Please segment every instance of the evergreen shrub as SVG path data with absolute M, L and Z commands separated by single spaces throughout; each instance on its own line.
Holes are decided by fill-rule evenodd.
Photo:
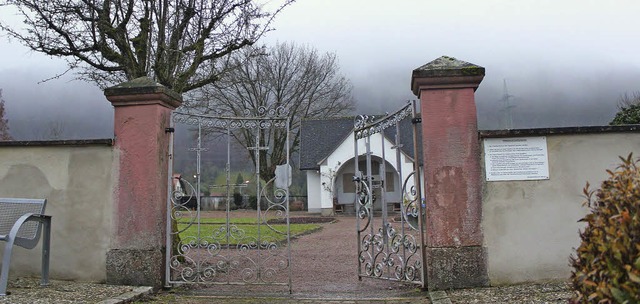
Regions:
M 607 170 L 609 178 L 602 183 L 600 188 L 594 191 L 590 190 L 588 182 L 584 190 L 586 200 L 583 204 L 590 208 L 590 212 L 580 221 L 587 222 L 587 227 L 580 233 L 581 243 L 571 258 L 572 273 L 571 280 L 574 291 L 571 303 L 640 303 L 640 179 L 639 160 L 634 160 L 631 154 L 626 158 L 621 157 L 622 162 L 615 171 Z

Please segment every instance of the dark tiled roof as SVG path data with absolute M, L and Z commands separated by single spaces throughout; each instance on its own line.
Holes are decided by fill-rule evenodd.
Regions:
M 336 148 L 349 134 L 353 130 L 354 122 L 354 117 L 343 117 L 339 118 L 316 119 L 306 120 L 301 121 L 300 163 L 300 170 L 315 170 L 319 169 L 318 163 L 332 153 Z
M 319 170 L 319 165 L 317 164 L 327 157 L 343 142 L 353 129 L 354 121 L 354 117 L 343 117 L 339 118 L 334 118 L 303 120 L 301 124 L 300 165 L 300 170 Z M 413 158 L 413 137 L 411 119 L 408 118 L 401 121 L 400 126 L 400 142 L 404 153 Z M 395 127 L 391 127 L 384 130 L 385 135 L 390 141 L 395 142 L 396 131 Z M 418 136 L 422 133 L 418 129 Z
M 410 118 L 406 118 L 401 121 L 399 125 L 400 129 L 400 143 L 402 146 L 402 151 L 411 158 L 415 158 L 414 155 L 413 130 L 413 125 Z M 391 142 L 395 142 L 396 128 L 392 127 L 385 129 L 385 135 Z M 418 133 L 418 139 L 420 142 L 421 134 L 420 125 L 419 124 L 417 129 Z M 419 145 L 419 149 L 418 153 L 421 154 L 421 150 Z

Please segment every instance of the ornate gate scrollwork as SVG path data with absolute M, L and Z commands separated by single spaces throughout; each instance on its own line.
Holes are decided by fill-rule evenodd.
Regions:
M 261 285 L 286 285 L 291 293 L 291 259 L 289 213 L 289 185 L 286 181 L 290 181 L 289 152 L 288 144 L 286 148 L 286 162 L 280 166 L 286 170 L 276 171 L 274 178 L 268 181 L 260 181 L 259 153 L 266 153 L 271 147 L 260 147 L 262 130 L 273 128 L 285 129 L 288 143 L 289 125 L 287 113 L 283 108 L 270 110 L 261 107 L 255 114 L 245 111 L 245 117 L 229 117 L 209 116 L 175 112 L 171 121 L 197 126 L 197 146 L 188 150 L 196 153 L 196 172 L 193 183 L 186 178 L 172 176 L 172 169 L 170 166 L 170 194 L 168 199 L 167 246 L 166 276 L 168 285 L 190 283 L 206 284 Z M 256 209 L 254 219 L 240 221 L 231 214 L 230 203 L 232 199 L 230 189 L 236 185 L 230 184 L 231 142 L 232 137 L 231 132 L 236 129 L 254 133 L 256 147 L 246 147 L 254 152 L 257 160 L 252 184 L 256 187 Z M 202 128 L 214 128 L 218 130 L 226 130 L 227 144 L 226 185 L 217 185 L 226 189 L 226 210 L 204 213 L 201 196 L 201 154 L 207 150 L 202 147 Z M 169 153 L 173 158 L 174 148 L 171 144 Z
M 355 150 L 355 172 L 353 180 L 356 188 L 356 206 L 358 249 L 358 274 L 360 278 L 373 278 L 414 283 L 426 287 L 425 279 L 424 244 L 424 211 L 420 193 L 419 168 L 417 157 L 414 157 L 413 171 L 403 177 L 401 150 L 403 144 L 400 138 L 401 122 L 415 117 L 415 105 L 409 104 L 394 113 L 378 119 L 374 117 L 361 116 L 356 119 L 354 132 Z M 385 128 L 396 127 L 395 142 L 390 149 L 395 149 L 395 168 L 402 182 L 400 190 L 387 194 L 385 182 L 386 163 Z M 388 199 L 400 200 L 400 216 L 395 216 L 389 212 L 387 204 Z M 372 159 L 375 155 L 381 163 L 377 177 L 373 175 Z M 365 153 L 359 154 L 359 145 L 364 142 Z M 412 128 L 414 139 L 414 148 L 413 155 L 417 155 L 415 147 L 415 124 Z M 358 168 L 362 157 L 365 162 L 365 168 Z M 374 208 L 376 200 L 380 201 L 379 211 Z M 374 189 L 379 189 L 380 197 L 376 198 Z M 380 134 L 380 138 L 376 140 L 372 139 L 375 134 Z M 398 198 L 389 198 L 396 193 Z M 372 147 L 372 142 L 376 143 L 377 147 Z

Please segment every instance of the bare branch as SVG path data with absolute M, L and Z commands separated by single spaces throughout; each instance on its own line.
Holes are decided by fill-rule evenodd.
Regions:
M 69 68 L 62 73 L 60 73 L 46 79 L 39 81 L 38 84 L 40 84 L 56 79 L 58 79 L 65 75 L 73 69 Z
M 269 30 L 274 17 L 285 7 L 291 4 L 293 0 L 279 0 L 283 2 L 274 12 L 267 12 L 254 0 L 178 0 L 174 1 L 164 0 L 0 0 L 0 5 L 14 6 L 24 20 L 23 29 L 13 28 L 0 20 L 0 29 L 32 50 L 53 56 L 65 58 L 70 64 L 69 68 L 77 71 L 82 78 L 102 86 L 114 81 L 128 80 L 142 76 L 150 76 L 160 83 L 181 93 L 196 89 L 218 81 L 220 72 L 226 69 L 223 65 L 227 55 L 254 44 Z
M 627 108 L 634 105 L 639 104 L 640 104 L 640 91 L 635 91 L 637 92 L 632 92 L 631 94 L 627 93 L 622 94 L 619 99 L 618 102 L 618 107 L 620 110 L 624 108 Z
M 192 108 L 204 112 L 214 112 L 229 116 L 242 116 L 244 110 L 248 109 L 256 114 L 259 107 L 271 108 L 282 107 L 288 109 L 291 132 L 287 144 L 287 133 L 280 129 L 273 129 L 261 136 L 261 145 L 270 146 L 269 151 L 260 154 L 260 170 L 263 179 L 269 180 L 275 166 L 283 163 L 286 158 L 286 147 L 288 143 L 291 153 L 297 151 L 300 138 L 300 121 L 305 118 L 338 116 L 350 114 L 353 108 L 353 100 L 351 96 L 351 85 L 347 79 L 339 73 L 338 61 L 335 54 L 319 54 L 315 49 L 288 44 L 278 44 L 265 54 L 263 48 L 253 47 L 247 48 L 231 56 L 229 67 L 235 67 L 224 74 L 215 84 L 204 86 L 199 100 L 191 104 Z M 252 144 L 256 135 L 243 130 L 232 135 L 239 142 L 247 145 Z M 256 164 L 253 153 L 250 156 Z

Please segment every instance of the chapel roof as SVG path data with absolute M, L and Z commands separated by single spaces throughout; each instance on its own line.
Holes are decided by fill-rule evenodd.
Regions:
M 308 119 L 302 120 L 301 127 L 300 158 L 300 170 L 317 170 L 320 168 L 319 163 L 329 156 L 349 135 L 353 131 L 355 116 L 318 119 Z M 412 158 L 414 157 L 413 146 L 413 137 L 411 119 L 407 118 L 400 122 L 400 142 L 402 145 L 402 151 L 407 155 Z M 389 140 L 393 142 L 395 141 L 396 130 L 393 126 L 384 130 L 385 137 Z M 388 160 L 394 162 L 395 157 Z M 420 129 L 417 136 L 421 135 Z M 354 140 L 350 137 L 349 140 Z

